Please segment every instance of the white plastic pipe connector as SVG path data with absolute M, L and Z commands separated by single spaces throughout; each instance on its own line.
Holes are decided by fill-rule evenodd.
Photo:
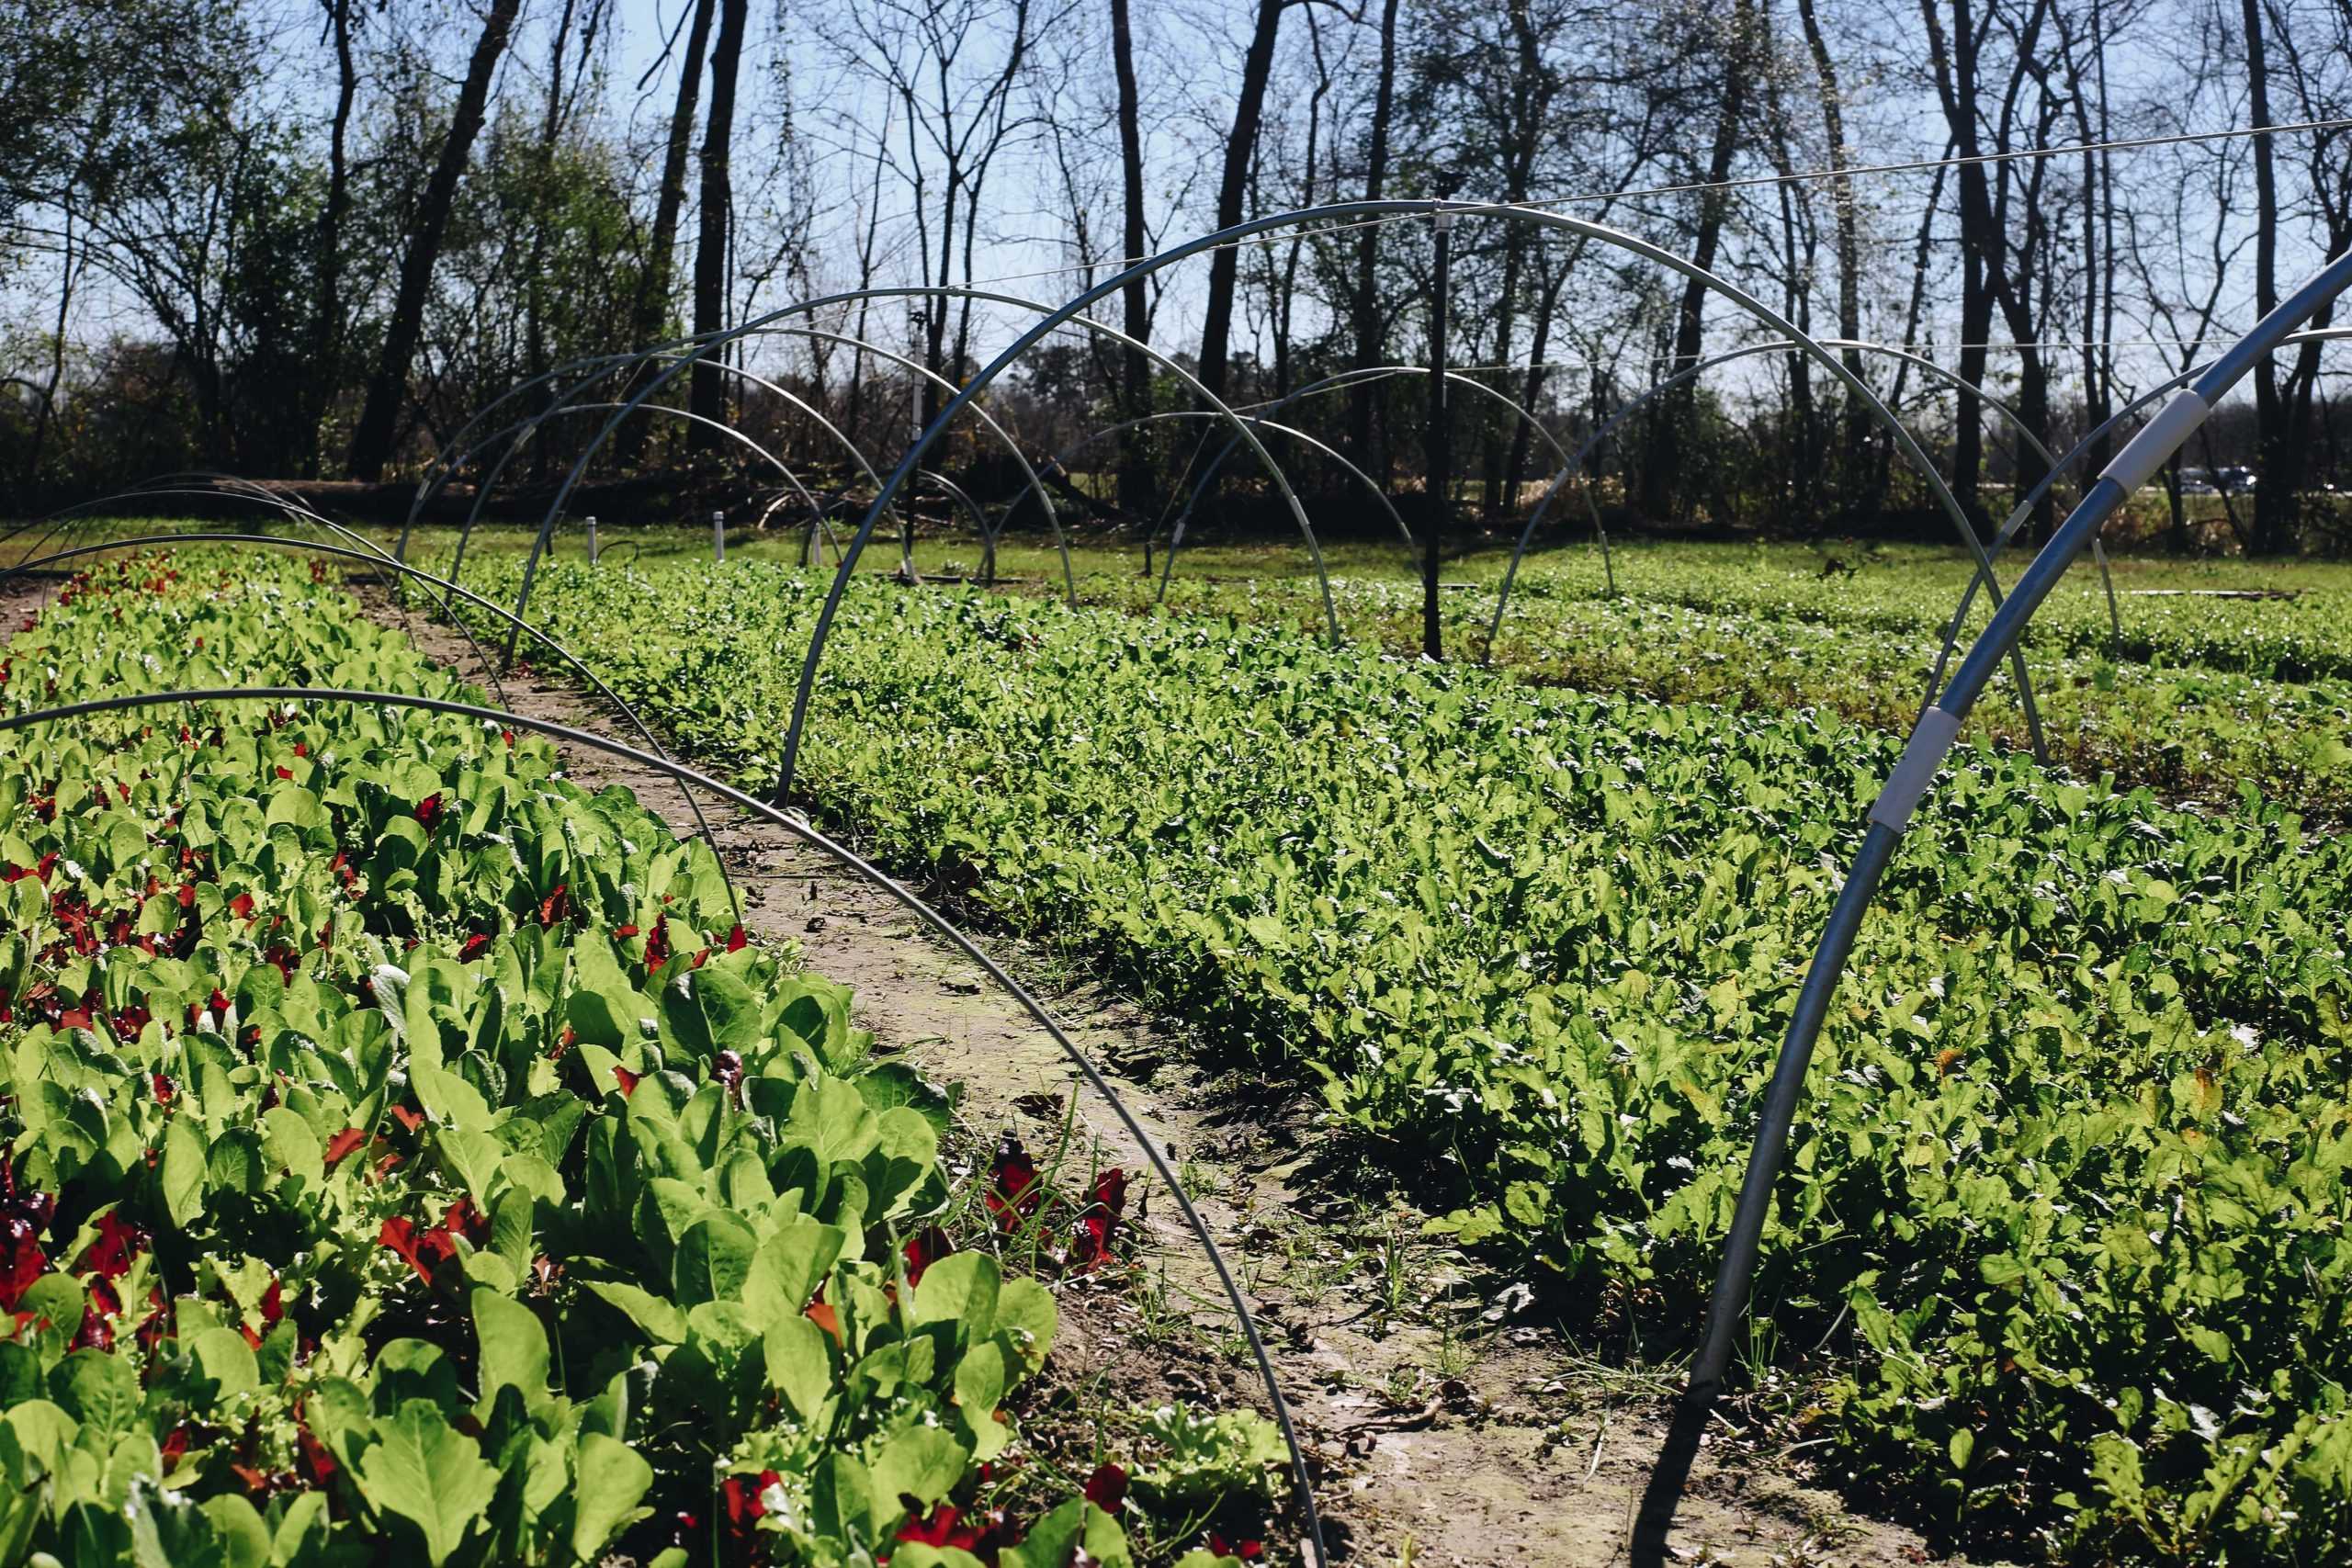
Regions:
M 2210 415 L 2210 405 L 2191 389 L 2184 389 L 2175 393 L 2159 413 L 2141 427 L 2102 472 L 2101 479 L 2114 480 L 2127 499 L 2153 478 Z
M 1960 728 L 1960 716 L 1939 707 L 1930 707 L 1920 717 L 1901 757 L 1870 810 L 1867 819 L 1901 834 L 1954 742 Z

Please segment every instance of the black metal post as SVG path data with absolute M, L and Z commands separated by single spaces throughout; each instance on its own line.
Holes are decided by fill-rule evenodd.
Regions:
M 910 449 L 918 443 L 929 423 L 929 402 L 932 387 L 928 379 L 917 374 L 910 389 L 910 423 L 908 437 Z M 930 313 L 926 306 L 915 305 L 910 310 L 910 354 L 920 359 L 928 354 Z M 912 550 L 913 539 L 913 518 L 910 505 L 900 506 L 901 557 L 900 575 L 910 580 L 914 577 Z
M 1432 660 L 1443 658 L 1439 577 L 1442 539 L 1449 507 L 1452 461 L 1451 416 L 1446 378 L 1451 231 L 1455 214 L 1442 209 L 1433 215 L 1435 252 L 1430 334 L 1430 404 L 1426 440 L 1427 520 L 1422 565 L 1424 599 L 1423 655 Z

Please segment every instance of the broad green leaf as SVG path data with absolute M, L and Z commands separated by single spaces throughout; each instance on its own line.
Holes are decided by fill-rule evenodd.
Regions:
M 822 1169 L 838 1160 L 859 1160 L 875 1145 L 878 1124 L 874 1113 L 854 1086 L 836 1077 L 820 1076 L 802 1085 L 794 1100 L 784 1134 L 786 1140 L 810 1149 Z
M 308 1122 L 282 1104 L 263 1111 L 263 1121 L 268 1131 L 266 1148 L 270 1158 L 315 1190 L 323 1181 L 322 1147 Z
M 1000 1568 L 1063 1568 L 1081 1546 L 1090 1561 L 1108 1568 L 1133 1568 L 1132 1555 L 1117 1521 L 1084 1498 L 1073 1498 L 1053 1509 L 1034 1525 L 1023 1542 L 1000 1553 Z
M 437 1568 L 458 1550 L 496 1494 L 498 1472 L 483 1461 L 475 1443 L 452 1428 L 438 1409 L 424 1400 L 404 1402 L 395 1416 L 379 1426 L 378 1439 L 365 1450 L 359 1461 L 357 1484 L 373 1508 L 412 1522 L 423 1535 L 429 1561 Z
M 910 1496 L 926 1508 L 940 1500 L 961 1480 L 970 1455 L 945 1427 L 917 1426 L 903 1429 L 887 1442 L 871 1465 L 877 1501 Z
M 85 1427 L 113 1436 L 129 1432 L 141 1418 L 143 1402 L 137 1373 L 127 1358 L 87 1348 L 65 1357 L 50 1374 L 49 1386 L 56 1404 Z
M 956 1401 L 975 1431 L 983 1426 L 995 1426 L 989 1418 L 1003 1398 L 1015 1375 L 1015 1361 L 1008 1359 L 1001 1338 L 972 1345 L 956 1364 L 955 1389 Z
M 995 1299 L 994 1324 L 997 1329 L 1010 1332 L 1022 1349 L 1032 1371 L 1041 1366 L 1053 1343 L 1057 1326 L 1057 1310 L 1051 1293 L 1035 1280 L 1017 1279 L 1002 1282 Z
M 328 829 L 331 825 L 329 815 L 316 795 L 310 791 L 291 783 L 282 782 L 270 794 L 265 818 L 268 826 L 288 825 L 305 830 Z
M 4 1417 L 13 1431 L 21 1450 L 40 1463 L 45 1472 L 54 1472 L 61 1467 L 65 1450 L 72 1447 L 79 1432 L 79 1423 L 59 1406 L 44 1399 L 31 1399 L 9 1408 Z
M 511 1156 L 507 1146 L 488 1133 L 460 1126 L 441 1128 L 435 1135 L 435 1143 L 444 1159 L 465 1185 L 478 1208 L 486 1213 L 492 1211 L 492 1192 L 504 1162 Z
M 764 1336 L 764 1360 L 769 1384 L 782 1393 L 795 1413 L 804 1421 L 813 1421 L 835 1387 L 831 1337 L 805 1314 L 777 1317 L 768 1325 Z
M 958 1326 L 960 1338 L 975 1339 L 987 1336 L 995 1321 L 1001 1278 L 995 1259 L 987 1253 L 969 1249 L 953 1253 L 931 1264 L 914 1290 L 913 1317 L 916 1324 L 948 1323 Z
M 465 1131 L 486 1132 L 498 1121 L 478 1089 L 458 1074 L 432 1065 L 419 1056 L 411 1061 L 411 1084 L 422 1106 L 435 1122 Z
M 695 1001 L 707 1022 L 708 1036 L 716 1048 L 749 1055 L 761 1042 L 764 1003 L 729 966 L 711 964 L 692 973 L 691 983 Z
M 269 1561 L 274 1568 L 309 1568 L 312 1564 L 324 1564 L 329 1559 L 329 1545 L 334 1534 L 327 1493 L 314 1490 L 298 1493 L 287 1505 L 272 1540 Z
M 686 1336 L 685 1314 L 678 1305 L 633 1285 L 616 1281 L 586 1281 L 587 1290 L 623 1312 L 658 1344 L 673 1345 L 684 1343 Z
M 741 1293 L 745 1279 L 751 1273 L 756 1242 L 752 1231 L 741 1222 L 716 1209 L 690 1224 L 679 1238 L 673 1262 L 673 1299 L 687 1308 L 704 1302 L 734 1300 Z
M 252 1391 L 260 1387 L 259 1367 L 254 1352 L 239 1332 L 226 1327 L 208 1327 L 184 1340 L 203 1377 L 214 1386 L 216 1399 Z
M 584 1562 L 596 1562 L 615 1535 L 651 1511 L 639 1506 L 653 1481 L 653 1468 L 628 1446 L 601 1434 L 591 1432 L 580 1438 L 576 1456 L 575 1510 L 571 1539 L 573 1553 Z
M 245 1496 L 231 1492 L 207 1498 L 202 1506 L 220 1547 L 223 1562 L 230 1568 L 269 1568 L 272 1557 L 272 1540 L 269 1529 L 255 1506 Z
M 847 1239 L 843 1230 L 797 1215 L 780 1230 L 759 1244 L 743 1292 L 744 1299 L 762 1324 L 798 1317 L 838 1258 Z
M 192 1126 L 189 1116 L 183 1114 L 173 1117 L 165 1132 L 162 1167 L 162 1188 L 167 1213 L 174 1225 L 187 1229 L 203 1213 L 208 1150 L 203 1140 Z
M 191 1498 L 156 1489 L 145 1483 L 135 1483 L 124 1511 L 129 1524 L 132 1562 L 139 1568 L 229 1568 L 231 1560 L 209 1512 Z
M 527 1406 L 537 1409 L 548 1399 L 549 1347 L 543 1325 L 529 1306 L 491 1290 L 477 1287 L 471 1293 L 470 1303 L 480 1348 L 479 1409 L 486 1410 L 499 1390 L 511 1385 L 520 1391 Z

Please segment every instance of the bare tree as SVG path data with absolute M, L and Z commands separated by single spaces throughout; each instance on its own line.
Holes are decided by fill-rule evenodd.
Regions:
M 1921 0 L 1920 10 L 1928 35 L 1930 75 L 1962 162 L 1955 170 L 1962 268 L 1958 372 L 1971 387 L 1984 381 L 1996 309 L 2009 333 L 2018 366 L 2018 410 L 2026 430 L 2045 440 L 2049 433 L 2049 361 L 2041 344 L 2045 318 L 2058 293 L 2052 159 L 1983 160 L 2051 143 L 2066 110 L 2065 87 L 2052 80 L 2044 34 L 2052 29 L 2052 0 L 1949 0 L 1950 25 L 1938 0 Z M 1984 462 L 1981 398 L 1966 389 L 1959 394 L 1952 487 L 1962 502 L 1982 518 L 1978 497 Z M 2041 477 L 2041 460 L 2021 442 L 2017 454 L 2018 483 L 2029 486 Z M 2039 518 L 2045 528 L 2052 513 L 2046 496 Z
M 1837 315 L 1838 336 L 1850 341 L 1861 338 L 1861 262 L 1856 196 L 1852 177 L 1840 172 L 1831 186 L 1835 213 L 1837 278 Z M 1816 79 L 1826 140 L 1833 168 L 1843 172 L 1854 162 L 1846 133 L 1844 94 L 1835 60 L 1817 19 L 1815 0 L 1797 0 L 1796 7 Z M 1849 390 L 1844 400 L 1840 447 L 1849 474 L 1860 472 L 1868 427 L 1860 402 Z M 1840 353 L 1848 373 L 1859 378 L 1862 372 L 1860 352 L 1849 347 Z
M 390 460 L 398 438 L 400 414 L 407 400 L 409 373 L 420 334 L 425 300 L 461 177 L 484 119 L 492 79 L 507 45 L 521 0 L 491 0 L 459 91 L 454 113 L 403 252 L 395 301 L 386 327 L 384 344 L 354 433 L 347 466 L 356 479 L 378 480 Z
M 2302 492 L 2320 367 L 2320 345 L 2305 342 L 2282 367 L 2277 355 L 2267 356 L 2255 367 L 2258 479 L 2248 549 L 2256 554 L 2290 553 L 2301 545 Z M 2249 109 L 2255 125 L 2276 124 L 2271 92 L 2274 70 L 2282 70 L 2294 102 L 2290 118 L 2323 119 L 2341 117 L 2352 101 L 2344 49 L 2352 42 L 2352 4 L 2333 0 L 2301 38 L 2288 23 L 2286 1 L 2241 0 Z M 2309 225 L 2318 252 L 2331 256 L 2352 245 L 2352 174 L 2340 129 L 2299 135 L 2305 167 Z M 2253 137 L 2256 199 L 2256 309 L 2267 315 L 2279 301 L 2279 253 L 2289 216 L 2278 175 L 2281 138 Z M 2334 319 L 2333 302 L 2312 323 L 2324 326 Z M 2274 40 L 2281 55 L 2275 65 L 2271 56 Z M 2323 35 L 2317 48 L 2309 41 L 2312 33 Z
M 970 278 L 989 178 L 1001 154 L 1032 132 L 1035 120 L 1020 91 L 1036 38 L 1068 12 L 1062 7 L 1040 16 L 1033 0 L 877 0 L 852 6 L 849 30 L 828 40 L 846 69 L 876 84 L 894 107 L 900 144 L 888 152 L 892 168 L 910 196 L 917 254 L 925 284 L 946 288 Z M 921 322 L 923 359 L 931 371 L 955 378 L 962 375 L 972 332 L 972 301 L 934 301 Z M 928 423 L 941 406 L 936 385 L 926 380 L 918 392 L 922 421 Z
M 356 18 L 353 0 L 321 0 L 325 15 L 323 35 L 332 41 L 336 71 L 336 92 L 328 137 L 328 181 L 319 216 L 315 262 L 316 286 L 309 355 L 319 372 L 310 383 L 311 397 L 302 426 L 308 439 L 293 457 L 298 474 L 313 478 L 321 471 L 320 426 L 328 401 L 338 383 L 346 321 L 343 288 L 346 223 L 351 205 L 351 171 L 347 138 L 359 83 L 354 43 Z
M 1363 200 L 1375 201 L 1383 198 L 1387 173 L 1397 61 L 1397 0 L 1383 0 L 1380 16 L 1378 55 L 1363 180 Z M 1371 225 L 1358 238 L 1354 291 L 1351 305 L 1354 365 L 1359 369 L 1370 368 L 1383 359 L 1382 319 L 1378 296 L 1377 259 L 1380 228 Z M 1374 389 L 1368 381 L 1352 388 L 1350 394 L 1350 442 L 1359 463 L 1370 468 Z
M 631 321 L 632 347 L 647 347 L 661 338 L 669 317 L 674 279 L 677 234 L 685 198 L 685 174 L 716 0 L 694 0 L 681 14 L 679 25 L 685 29 L 684 48 L 679 59 L 679 76 L 668 121 L 653 217 Z M 641 456 L 650 429 L 646 420 L 631 420 L 616 436 L 623 465 L 634 464 Z M 641 90 L 676 51 L 678 33 L 674 28 L 661 56 L 639 79 Z M 634 393 L 650 373 L 650 368 L 633 378 L 629 392 Z
M 1125 258 L 1141 257 L 1148 241 L 1141 117 L 1141 96 L 1136 73 L 1129 0 L 1110 0 L 1111 31 L 1122 171 L 1122 254 Z M 1117 498 L 1123 510 L 1136 515 L 1148 507 L 1153 489 L 1145 434 L 1136 427 L 1122 435 Z M 1151 398 L 1149 361 L 1140 346 L 1129 345 L 1121 354 L 1121 409 L 1124 418 L 1136 421 L 1149 411 Z M 1122 288 L 1123 325 L 1125 335 L 1138 345 L 1149 338 L 1151 310 L 1145 278 L 1131 278 Z
M 1724 189 L 1741 143 L 1758 31 L 1752 0 L 1736 0 L 1720 42 L 1720 86 L 1703 188 L 1699 194 L 1690 260 L 1702 271 L 1713 270 L 1733 203 Z M 1695 400 L 1695 388 L 1687 381 L 1666 398 L 1658 415 L 1652 423 L 1642 468 L 1641 508 L 1655 518 L 1669 512 Z M 1706 288 L 1695 278 L 1685 282 L 1676 316 L 1670 370 L 1679 371 L 1698 362 L 1702 349 Z
M 2210 357 L 2219 333 L 2217 323 L 2229 299 L 2228 288 L 2253 234 L 2237 220 L 2248 147 L 2241 141 L 2182 149 L 2158 186 L 2168 193 L 2167 208 L 2126 215 L 2123 260 L 2133 275 L 2150 337 L 2159 344 L 2158 362 L 2168 373 L 2185 371 Z M 2178 455 L 2164 474 L 2169 514 L 2167 545 L 2176 554 L 2188 554 L 2198 547 L 2184 499 Z M 2199 432 L 2203 461 L 2212 467 L 2210 426 Z
M 748 17 L 748 0 L 719 0 L 718 30 L 711 56 L 711 94 L 700 164 L 701 170 L 692 327 L 696 336 L 719 331 L 726 323 L 729 251 L 732 230 L 730 168 L 737 81 Z M 689 428 L 688 447 L 697 451 L 718 451 L 723 439 L 712 422 L 723 421 L 728 404 L 726 378 L 718 366 L 705 361 L 695 364 L 688 407 L 700 419 Z
M 1229 131 L 1226 138 L 1215 222 L 1220 230 L 1240 223 L 1263 119 L 1264 105 L 1284 10 L 1305 0 L 1256 0 L 1250 39 L 1246 51 Z M 1229 247 L 1211 254 L 1197 374 L 1211 393 L 1222 396 L 1227 387 L 1229 342 L 1238 272 L 1238 255 Z

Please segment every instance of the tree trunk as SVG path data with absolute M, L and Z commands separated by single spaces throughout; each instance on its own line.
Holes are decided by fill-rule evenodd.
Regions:
M 1965 385 L 1957 394 L 1952 482 L 1954 496 L 1981 532 L 1984 522 L 1979 492 L 1983 469 L 1982 399 L 1970 389 L 1982 382 L 1986 364 L 1996 284 L 1994 271 L 2004 238 L 1992 204 L 1984 164 L 1965 161 L 1957 166 L 1960 237 L 1963 261 L 1958 370 Z M 1931 70 L 1951 136 L 1953 152 L 1966 161 L 1982 155 L 1977 118 L 1979 39 L 1967 0 L 1952 0 L 1953 24 L 1948 44 L 1937 0 L 1921 0 L 1921 13 L 1929 36 Z
M 1492 364 L 1507 365 L 1512 362 L 1517 324 L 1516 306 L 1521 287 L 1521 274 L 1531 230 L 1521 223 L 1505 223 L 1499 237 L 1506 251 L 1498 294 Z M 1510 447 L 1496 422 L 1489 417 L 1488 400 L 1482 398 L 1472 412 L 1480 449 L 1481 519 L 1489 527 L 1499 522 L 1505 512 L 1505 473 Z M 1523 195 L 1512 194 L 1505 198 L 1516 202 L 1523 200 Z
M 1139 92 L 1136 73 L 1128 0 L 1110 0 L 1113 50 L 1118 97 L 1117 113 L 1123 174 L 1123 258 L 1131 260 L 1146 254 L 1148 232 Z M 1138 427 L 1122 434 L 1117 502 L 1130 515 L 1144 515 L 1151 506 L 1152 480 L 1146 434 Z M 1121 407 L 1124 419 L 1136 420 L 1149 412 L 1151 395 L 1149 361 L 1140 347 L 1129 346 L 1123 350 Z M 1137 276 L 1123 287 L 1124 332 L 1139 344 L 1149 337 L 1149 307 L 1147 280 Z
M 726 324 L 729 241 L 731 230 L 731 189 L 729 165 L 736 86 L 748 10 L 748 0 L 720 0 L 718 39 L 711 56 L 711 94 L 702 153 L 692 331 L 698 336 L 718 331 Z M 689 411 L 706 420 L 724 422 L 727 411 L 726 380 L 718 366 L 704 360 L 694 367 Z M 698 423 L 689 425 L 688 447 L 696 451 L 718 451 L 723 437 L 708 424 Z
M 1906 353 L 1918 353 L 1919 332 L 1930 267 L 1935 218 L 1940 208 L 1949 165 L 1939 159 L 1914 239 L 1910 283 L 1900 344 Z M 1878 512 L 1891 491 L 1894 448 L 1893 441 L 1872 438 L 1863 492 L 1854 510 L 1866 517 Z M 1907 359 L 1895 362 L 1893 383 L 1883 403 L 1899 417 L 1905 402 L 1911 366 Z M 1951 157 L 1952 143 L 1948 136 L 1940 159 Z
M 1956 392 L 1951 488 L 1958 502 L 1982 534 L 1984 512 L 1978 496 L 1984 469 L 1983 402 L 1974 389 L 1982 384 L 1988 362 L 1987 344 L 1994 321 L 1993 300 L 1981 252 L 1967 241 L 1967 222 L 1963 217 L 1962 288 L 1959 327 L 1961 341 L 1956 367 L 1962 382 Z
M 537 155 L 537 187 L 533 193 L 529 246 L 526 266 L 526 378 L 536 380 L 547 370 L 545 260 L 552 228 L 548 204 L 552 189 L 557 148 L 562 130 L 563 68 L 578 0 L 564 0 L 548 51 L 547 89 Z M 535 482 L 548 479 L 553 446 L 547 439 L 534 440 L 530 456 Z M 552 407 L 553 390 L 542 385 L 531 400 L 537 411 Z
M 876 267 L 881 179 L 887 164 L 887 140 L 889 129 L 887 118 L 881 136 L 877 138 L 872 183 L 869 188 L 865 225 L 856 251 L 858 260 L 857 288 L 859 295 L 855 319 L 850 333 L 863 344 L 870 341 L 869 320 L 874 299 L 865 292 L 872 288 Z M 865 353 L 862 346 L 853 352 L 852 375 L 846 415 L 846 432 L 851 446 L 862 447 L 865 383 Z
M 61 205 L 62 238 L 59 288 L 46 387 L 40 389 L 40 400 L 21 474 L 25 495 L 31 495 L 39 476 L 49 431 L 52 425 L 64 375 L 71 310 L 81 270 L 86 264 L 86 255 L 77 257 L 74 246 L 74 205 L 69 201 Z
M 1836 214 L 1838 333 L 1841 338 L 1857 341 L 1860 335 L 1860 267 L 1857 213 L 1852 178 L 1841 173 L 1831 184 Z M 1798 14 L 1814 64 L 1823 107 L 1824 128 L 1833 166 L 1843 171 L 1852 161 L 1843 125 L 1842 93 L 1835 65 L 1815 17 L 1815 0 L 1798 0 Z M 1849 476 L 1862 472 L 1869 422 L 1859 399 L 1850 390 L 1845 395 L 1839 446 Z M 1863 372 L 1860 350 L 1841 349 L 1841 357 L 1849 373 L 1860 378 Z
M 631 348 L 645 349 L 662 339 L 668 316 L 673 281 L 677 233 L 685 193 L 685 175 L 715 0 L 695 0 L 669 125 L 653 226 L 631 319 Z M 642 457 L 650 425 L 644 419 L 635 419 L 618 434 L 618 458 L 625 468 L 634 466 Z M 650 371 L 641 371 L 633 378 L 629 396 L 639 390 Z
M 1381 21 L 1379 65 L 1367 158 L 1364 200 L 1381 200 L 1388 159 L 1396 60 L 1396 38 L 1398 0 L 1384 0 Z M 1361 370 L 1379 364 L 1382 338 L 1375 264 L 1380 228 L 1366 227 L 1358 240 L 1353 308 L 1354 365 Z M 1374 390 L 1369 382 L 1357 385 L 1350 391 L 1350 446 L 1359 464 L 1385 482 L 1385 468 L 1375 468 L 1372 460 Z
M 1513 46 L 1513 69 L 1503 200 L 1518 206 L 1528 202 L 1552 94 L 1546 85 L 1542 53 L 1543 39 L 1527 0 L 1511 0 L 1506 8 Z M 1495 364 L 1511 363 L 1526 259 L 1532 254 L 1539 276 L 1543 275 L 1543 231 L 1519 223 L 1506 223 L 1498 237 L 1506 248 L 1497 317 Z M 1483 400 L 1476 415 L 1484 439 L 1482 446 L 1483 516 L 1490 526 L 1515 507 L 1519 473 L 1512 453 L 1522 448 L 1515 434 L 1507 440 Z
M 2296 542 L 2302 453 L 2287 400 L 2282 397 L 2276 357 L 2266 355 L 2255 367 L 2258 478 L 2250 553 L 2267 555 L 2290 552 Z M 2278 243 L 2279 212 L 2272 137 L 2252 138 L 2257 203 L 2256 287 L 2257 317 L 2267 316 L 2278 304 Z M 2265 126 L 2272 123 L 2262 0 L 2241 0 L 2251 123 Z
M 492 79 L 506 45 L 521 0 L 492 0 L 471 55 L 450 126 L 412 228 L 401 265 L 394 308 L 388 324 L 383 349 L 355 431 L 348 463 L 352 477 L 369 482 L 379 480 L 394 452 L 400 414 L 406 400 L 408 376 L 421 333 L 424 308 L 459 181 L 483 122 Z
M 1673 505 L 1675 478 L 1682 466 L 1685 439 L 1695 405 L 1696 386 L 1687 382 L 1667 396 L 1661 416 L 1653 422 L 1642 474 L 1641 509 L 1653 518 L 1666 516 Z M 1726 46 L 1723 92 L 1708 164 L 1707 184 L 1719 186 L 1728 178 L 1736 148 L 1747 93 L 1752 27 L 1751 0 L 1736 0 Z M 1694 277 L 1684 284 L 1678 317 L 1670 374 L 1679 373 L 1698 362 L 1702 349 L 1706 287 Z M 1692 257 L 1694 266 L 1712 272 L 1731 204 L 1724 192 L 1713 188 L 1702 193 Z
M 293 457 L 297 472 L 309 479 L 321 473 L 321 426 L 328 405 L 341 384 L 343 231 L 350 202 L 347 130 L 358 85 L 351 37 L 351 0 L 325 0 L 337 64 L 337 95 L 330 126 L 328 183 L 318 227 L 315 298 L 308 358 L 311 387 L 302 405 L 301 450 Z
M 1516 510 L 1534 434 L 1531 421 L 1541 416 L 1541 399 L 1546 377 L 1546 367 L 1553 317 L 1571 265 L 1564 262 L 1556 270 L 1543 265 L 1538 249 L 1539 267 L 1544 285 L 1534 315 L 1529 361 L 1519 398 L 1530 417 L 1517 421 L 1504 474 L 1505 504 Z
M 1250 173 L 1261 124 L 1263 102 L 1270 76 L 1283 13 L 1290 0 L 1258 0 L 1252 38 L 1247 52 L 1230 133 L 1226 145 L 1215 227 L 1224 229 L 1241 221 Z M 1227 387 L 1228 344 L 1238 276 L 1238 254 L 1227 246 L 1213 253 L 1197 376 L 1210 392 L 1222 398 Z
M 2098 266 L 2090 273 L 2099 297 L 2099 313 L 2094 323 L 2086 311 L 2086 337 L 2098 340 L 2100 345 L 2095 359 L 2086 364 L 2086 422 L 2095 429 L 2112 413 L 2114 387 L 2112 343 L 2116 313 L 2118 262 L 2115 230 L 2115 193 L 2112 152 L 2102 152 L 2097 155 L 2096 170 L 2098 191 Z M 2085 140 L 2105 142 L 2112 137 L 2107 74 L 2107 40 L 2102 0 L 2093 0 L 2090 13 L 2096 76 L 2097 131 Z M 2091 475 L 2103 470 L 2112 456 L 2112 435 L 2101 434 L 2093 444 L 2081 472 Z

